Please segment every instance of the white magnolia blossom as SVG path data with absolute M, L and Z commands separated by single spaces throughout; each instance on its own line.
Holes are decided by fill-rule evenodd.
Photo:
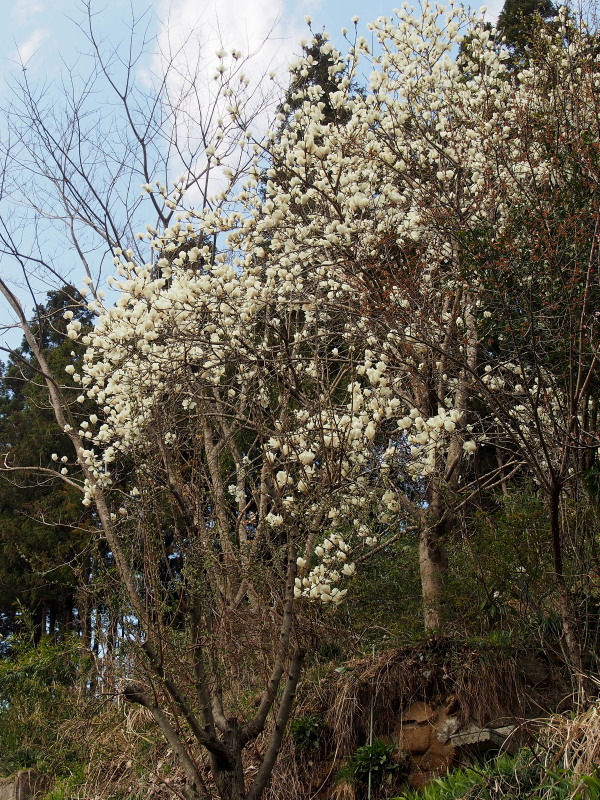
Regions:
M 88 345 L 80 375 L 83 397 L 96 401 L 99 410 L 80 426 L 90 449 L 83 453 L 98 485 L 111 487 L 115 464 L 125 456 L 143 462 L 150 447 L 176 444 L 176 430 L 202 431 L 203 420 L 238 420 L 242 429 L 253 431 L 256 443 L 230 492 L 240 516 L 250 501 L 249 474 L 262 471 L 271 499 L 258 522 L 275 531 L 295 526 L 307 534 L 297 544 L 295 596 L 338 604 L 347 591 L 339 585 L 356 571 L 351 553 L 376 544 L 386 532 L 405 525 L 405 505 L 395 470 L 416 485 L 443 479 L 452 453 L 467 460 L 487 438 L 468 405 L 471 392 L 514 392 L 522 399 L 507 410 L 527 426 L 531 398 L 540 394 L 536 376 L 514 363 L 492 363 L 486 372 L 480 343 L 493 313 L 478 298 L 483 278 L 464 271 L 454 209 L 465 235 L 493 222 L 496 236 L 510 223 L 511 197 L 522 197 L 531 186 L 558 187 L 563 174 L 541 145 L 524 139 L 519 126 L 524 107 L 541 115 L 552 101 L 537 72 L 523 69 L 517 86 L 506 77 L 506 52 L 496 44 L 482 20 L 454 7 L 447 11 L 426 4 L 418 17 L 401 8 L 395 20 L 380 18 L 371 26 L 379 55 L 370 57 L 366 40 L 359 38 L 346 57 L 324 41 L 338 89 L 327 97 L 315 85 L 298 91 L 290 124 L 261 143 L 245 184 L 217 210 L 189 211 L 163 232 L 150 231 L 157 263 L 136 264 L 131 253 L 115 252 L 117 303 L 107 307 L 98 295 L 92 305 L 98 316 L 94 330 L 82 340 Z M 371 59 L 370 91 L 356 93 L 352 87 L 366 57 Z M 257 191 L 263 147 L 272 160 L 264 190 Z M 564 47 L 554 42 L 555 69 L 569 77 Z M 157 421 L 166 402 L 178 423 L 161 432 Z M 469 53 L 457 64 L 456 53 L 466 29 L 471 31 Z M 82 324 L 67 315 L 69 338 L 79 339 Z M 292 69 L 296 75 L 311 66 L 301 58 Z M 218 253 L 207 243 L 215 238 L 224 245 Z M 89 484 L 84 502 L 90 503 L 95 489 Z M 565 82 L 557 81 L 553 93 L 565 91 Z M 561 406 L 556 393 L 547 403 Z M 455 227 L 447 227 L 451 208 Z

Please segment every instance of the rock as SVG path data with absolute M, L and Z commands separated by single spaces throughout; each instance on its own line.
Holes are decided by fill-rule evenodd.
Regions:
M 431 741 L 433 728 L 428 724 L 419 725 L 419 724 L 401 725 L 398 731 L 398 743 L 400 748 L 412 755 L 423 754 L 428 750 Z
M 432 743 L 430 747 L 420 760 L 420 769 L 430 772 L 435 772 L 437 776 L 445 774 L 456 761 L 456 749 L 451 745 L 442 744 L 432 737 Z
M 422 723 L 431 721 L 435 715 L 435 710 L 429 703 L 418 701 L 411 705 L 407 711 L 402 714 L 402 719 L 403 723 L 413 722 Z
M 0 800 L 35 800 L 41 797 L 48 792 L 51 786 L 51 782 L 48 777 L 39 773 L 35 770 L 29 769 L 20 772 L 12 776 L 0 780 Z
M 427 784 L 433 779 L 438 776 L 429 772 L 419 770 L 411 773 L 408 778 L 408 782 L 412 788 L 419 790 L 424 789 Z
M 451 716 L 438 723 L 435 736 L 440 743 L 446 743 L 452 735 L 456 733 L 460 726 L 459 718 Z

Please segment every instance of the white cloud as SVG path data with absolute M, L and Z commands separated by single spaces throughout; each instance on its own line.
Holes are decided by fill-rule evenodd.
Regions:
M 281 69 L 288 63 L 295 48 L 299 32 L 283 25 L 284 5 L 283 0 L 221 0 L 207 0 L 199 7 L 197 0 L 163 0 L 158 9 L 158 18 L 164 20 L 159 33 L 159 47 L 163 53 L 178 53 L 178 61 L 198 61 L 208 70 L 212 70 L 215 53 L 221 46 L 228 51 L 234 48 L 241 50 L 244 56 L 251 58 L 245 72 L 256 80 L 273 69 Z
M 302 0 L 300 5 L 300 9 L 303 14 L 309 12 L 314 13 L 320 10 L 324 5 L 324 0 Z
M 240 80 L 240 74 L 235 74 L 232 84 L 234 96 L 245 98 L 241 105 L 240 114 L 257 138 L 261 138 L 273 109 L 272 102 L 269 110 L 269 93 L 273 93 L 274 85 L 268 76 L 272 72 L 282 75 L 298 46 L 301 31 L 283 26 L 284 0 L 219 0 L 207 0 L 201 5 L 195 0 L 161 0 L 156 14 L 161 23 L 157 38 L 159 54 L 154 61 L 154 73 L 166 74 L 166 83 L 172 105 L 178 109 L 175 132 L 180 142 L 191 142 L 192 148 L 202 140 L 209 145 L 214 143 L 217 118 L 228 118 L 227 108 L 232 102 L 232 98 L 223 97 L 221 79 L 214 80 L 219 64 L 242 72 L 249 82 L 245 90 Z M 214 175 L 209 182 L 209 194 L 218 191 L 223 181 Z M 222 165 L 234 167 L 239 154 L 232 151 Z M 204 155 L 195 161 L 194 171 L 201 171 L 206 162 Z M 243 53 L 239 61 L 231 61 L 232 48 Z M 221 48 L 228 54 L 221 62 L 216 54 Z M 237 142 L 241 136 L 239 132 L 231 137 Z M 282 84 L 288 80 L 282 76 Z
M 30 60 L 40 47 L 43 41 L 49 35 L 47 30 L 44 28 L 36 28 L 26 40 L 18 45 L 13 55 L 13 59 L 24 65 Z
M 24 25 L 31 24 L 37 16 L 44 11 L 44 6 L 41 2 L 37 2 L 34 0 L 16 0 L 13 6 L 12 12 L 14 20 L 20 25 Z

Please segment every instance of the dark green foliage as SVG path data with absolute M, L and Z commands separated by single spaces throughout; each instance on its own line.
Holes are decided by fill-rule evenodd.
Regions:
M 315 750 L 319 747 L 324 724 L 322 716 L 318 714 L 312 714 L 305 717 L 298 719 L 291 723 L 290 729 L 295 746 L 300 749 Z
M 585 488 L 592 503 L 596 511 L 600 510 L 600 463 L 596 462 L 588 469 L 583 473 L 582 478 Z
M 0 475 L 0 633 L 6 638 L 18 626 L 17 606 L 26 609 L 34 621 L 36 640 L 47 629 L 69 629 L 73 624 L 74 594 L 89 566 L 90 535 L 94 524 L 90 514 L 82 507 L 80 493 L 60 479 L 47 474 L 13 471 Z M 74 453 L 67 438 L 59 429 L 49 406 L 44 378 L 33 368 L 29 345 L 24 341 L 0 372 L 0 450 L 10 467 L 62 468 L 61 457 L 67 459 L 69 474 L 76 479 L 80 469 L 74 465 Z M 53 373 L 76 395 L 80 390 L 65 372 L 65 366 L 77 362 L 77 353 L 81 354 L 81 346 L 66 338 L 66 321 L 63 316 L 79 295 L 74 288 L 67 286 L 63 290 L 49 293 L 47 305 L 36 307 L 32 326 L 34 334 L 43 348 Z M 90 312 L 79 309 L 75 316 L 85 328 L 91 325 Z M 74 402 L 71 409 L 84 417 L 86 407 Z M 58 455 L 58 461 L 52 461 L 52 454 Z
M 506 0 L 496 24 L 496 41 L 504 43 L 512 53 L 505 63 L 513 77 L 527 62 L 531 54 L 540 44 L 539 32 L 543 26 L 551 24 L 557 13 L 557 7 L 549 0 Z M 473 33 L 467 33 L 460 47 L 459 65 L 465 79 L 474 77 L 473 66 L 476 72 L 483 66 L 479 63 L 478 53 L 473 46 Z M 493 26 L 488 22 L 483 26 L 490 34 Z
M 390 800 L 532 800 L 543 797 L 555 800 L 596 800 L 600 797 L 600 779 L 597 775 L 579 776 L 568 770 L 556 768 L 549 770 L 526 748 L 513 757 L 501 756 L 480 767 L 454 770 L 445 777 L 433 780 L 421 791 L 407 790 L 398 797 Z
M 495 498 L 496 506 L 476 511 L 470 520 L 462 540 L 451 548 L 451 575 L 449 580 L 447 601 L 449 613 L 470 632 L 483 634 L 493 630 L 523 631 L 523 621 L 543 618 L 552 607 L 551 588 L 548 584 L 547 576 L 552 567 L 546 539 L 548 524 L 547 514 L 539 496 L 523 487 L 506 498 Z
M 407 759 L 398 760 L 394 756 L 396 749 L 394 745 L 387 744 L 376 738 L 372 744 L 367 744 L 359 747 L 349 759 L 346 766 L 339 774 L 339 779 L 357 783 L 367 784 L 370 775 L 373 785 L 377 786 L 387 781 L 404 777 L 407 773 Z
M 338 90 L 338 84 L 343 71 L 343 66 L 335 62 L 330 52 L 323 52 L 328 49 L 327 40 L 323 34 L 317 32 L 311 42 L 303 47 L 303 57 L 311 62 L 311 68 L 306 76 L 299 72 L 293 73 L 290 84 L 279 110 L 286 118 L 281 124 L 281 130 L 286 128 L 293 113 L 302 107 L 309 87 L 319 87 L 322 91 L 321 100 L 324 104 L 323 114 L 326 122 L 335 122 L 347 117 L 347 112 L 334 109 L 330 100 L 330 95 Z
M 551 19 L 557 15 L 557 9 L 550 0 L 505 0 L 503 8 L 498 18 L 497 29 L 501 37 L 505 39 L 506 43 L 514 52 L 518 58 L 524 58 L 535 40 L 535 34 L 542 22 Z
M 418 569 L 418 536 L 413 532 L 407 534 L 361 564 L 351 584 L 349 602 L 343 604 L 333 612 L 336 632 L 342 626 L 348 633 L 341 644 L 347 657 L 355 656 L 358 638 L 361 647 L 368 651 L 373 643 L 390 641 L 397 643 L 413 641 L 422 635 L 421 593 Z

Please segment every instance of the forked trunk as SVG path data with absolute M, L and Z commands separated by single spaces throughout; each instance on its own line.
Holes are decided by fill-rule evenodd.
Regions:
M 245 800 L 246 795 L 242 756 L 244 746 L 239 722 L 235 718 L 227 720 L 230 728 L 224 738 L 225 743 L 228 748 L 234 763 L 233 769 L 225 770 L 219 768 L 213 761 L 213 775 L 216 783 L 220 800 Z

